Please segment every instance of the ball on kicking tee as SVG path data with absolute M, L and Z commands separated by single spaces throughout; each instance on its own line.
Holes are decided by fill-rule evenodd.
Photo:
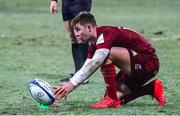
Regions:
M 30 81 L 29 84 L 28 88 L 30 93 L 34 100 L 35 100 L 41 104 L 45 105 L 49 105 L 54 103 L 55 99 L 54 93 L 53 93 L 51 85 L 47 83 L 47 82 L 40 79 L 34 79 Z

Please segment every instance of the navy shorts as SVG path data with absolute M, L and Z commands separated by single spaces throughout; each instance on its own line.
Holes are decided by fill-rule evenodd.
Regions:
M 143 85 L 148 81 L 154 77 L 155 77 L 159 70 L 159 66 L 160 64 L 157 55 L 156 56 L 155 52 L 151 53 L 138 53 L 135 55 L 134 56 L 132 50 L 128 50 L 130 55 L 131 63 L 131 76 L 126 75 L 126 74 L 121 71 L 116 75 L 117 81 L 119 81 L 123 83 L 128 86 L 128 88 L 132 91 L 136 90 Z
M 86 11 L 90 12 L 91 8 L 92 0 L 62 0 L 62 13 L 63 21 L 71 20 L 78 14 L 82 11 Z

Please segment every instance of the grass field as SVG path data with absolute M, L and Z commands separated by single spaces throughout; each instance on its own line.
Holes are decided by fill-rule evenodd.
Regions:
M 0 115 L 133 115 L 180 115 L 180 82 L 179 78 L 180 74 L 180 0 L 98 0 L 93 0 L 92 13 L 96 16 L 98 25 L 111 25 L 126 26 L 136 30 L 148 37 L 157 49 L 161 63 L 161 68 L 158 76 L 163 80 L 165 87 L 165 92 L 168 101 L 166 106 L 157 109 L 156 102 L 151 100 L 149 96 L 142 97 L 128 104 L 123 106 L 119 109 L 91 109 L 89 105 L 100 99 L 104 94 L 104 82 L 98 71 L 90 79 L 90 83 L 80 87 L 75 91 L 69 95 L 67 101 L 62 100 L 59 106 L 51 106 L 47 109 L 39 109 L 37 103 L 33 101 L 28 91 L 27 85 L 29 80 L 36 78 L 39 78 L 48 81 L 52 86 L 58 83 L 60 78 L 63 78 L 74 70 L 71 55 L 70 44 L 68 36 L 64 28 L 64 26 L 60 12 L 54 16 L 49 13 L 49 0 L 0 0 Z

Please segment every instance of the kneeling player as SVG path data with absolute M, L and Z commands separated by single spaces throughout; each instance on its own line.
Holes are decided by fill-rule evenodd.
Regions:
M 103 76 L 105 81 L 106 87 L 106 92 L 104 98 L 100 101 L 96 103 L 91 105 L 92 108 L 120 108 L 120 102 L 124 104 L 138 97 L 145 95 L 149 95 L 156 99 L 160 107 L 166 103 L 166 98 L 164 95 L 162 82 L 158 79 L 152 80 L 151 82 L 147 83 L 149 81 L 158 73 L 159 67 L 159 60 L 154 48 L 145 37 L 131 29 L 121 27 L 105 26 L 97 26 L 96 21 L 93 15 L 87 12 L 82 12 L 73 19 L 72 24 L 76 38 L 84 42 L 89 42 L 90 45 L 88 53 L 88 57 L 85 63 L 81 69 L 71 78 L 70 82 L 59 85 L 55 89 L 56 100 L 59 100 L 66 96 L 73 90 L 82 82 L 89 77 L 100 67 Z M 119 68 L 120 70 L 116 75 L 115 66 Z

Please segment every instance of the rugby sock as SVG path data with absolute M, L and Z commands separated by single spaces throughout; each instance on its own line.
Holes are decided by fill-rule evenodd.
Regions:
M 80 69 L 82 67 L 87 58 L 88 51 L 88 47 L 89 47 L 88 43 L 80 43 L 79 46 L 79 51 L 80 65 Z
M 120 97 L 121 104 L 126 104 L 131 101 L 139 97 L 146 95 L 152 95 L 154 91 L 154 85 L 152 82 L 148 84 L 143 86 L 138 89 L 134 91 L 132 91 L 132 93 L 125 96 L 121 98 Z
M 101 72 L 104 78 L 104 79 L 106 86 L 106 96 L 110 97 L 111 98 L 116 101 L 118 100 L 116 93 L 116 75 L 115 66 L 112 64 L 107 64 L 109 65 L 105 65 L 101 66 Z
M 81 61 L 80 62 L 79 49 L 79 44 L 77 43 L 73 43 L 72 46 L 72 54 L 75 67 L 75 72 L 77 72 L 81 67 L 80 63 Z

